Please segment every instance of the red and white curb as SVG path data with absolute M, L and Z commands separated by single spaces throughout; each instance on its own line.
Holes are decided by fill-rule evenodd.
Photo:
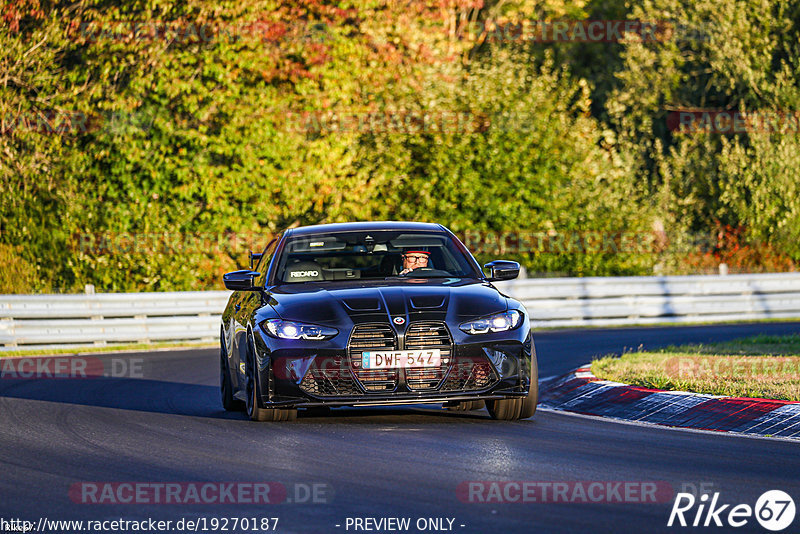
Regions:
M 586 365 L 556 379 L 543 383 L 540 402 L 543 407 L 589 415 L 676 427 L 739 433 L 766 436 L 777 436 L 800 439 L 800 403 L 780 400 L 741 398 L 652 389 L 598 379 L 591 371 L 590 366 Z

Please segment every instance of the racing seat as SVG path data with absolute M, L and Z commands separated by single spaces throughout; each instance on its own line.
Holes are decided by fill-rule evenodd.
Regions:
M 283 281 L 290 282 L 321 281 L 325 279 L 323 275 L 322 269 L 318 263 L 314 261 L 299 261 L 287 266 Z
M 393 276 L 398 274 L 402 269 L 402 261 L 399 256 L 392 254 L 386 254 L 381 260 L 379 267 L 379 272 L 381 276 Z

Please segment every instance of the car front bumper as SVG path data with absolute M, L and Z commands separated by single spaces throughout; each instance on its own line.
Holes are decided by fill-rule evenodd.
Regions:
M 447 363 L 433 369 L 411 371 L 402 369 L 370 373 L 358 368 L 359 356 L 349 344 L 338 346 L 334 343 L 324 345 L 287 343 L 263 336 L 257 343 L 260 398 L 263 407 L 365 406 L 440 403 L 474 400 L 487 400 L 526 396 L 529 390 L 531 375 L 532 338 L 528 327 L 500 334 L 494 334 L 467 341 L 460 339 L 450 343 Z

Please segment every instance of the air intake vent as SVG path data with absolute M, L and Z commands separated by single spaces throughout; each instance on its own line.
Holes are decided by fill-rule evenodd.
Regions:
M 316 396 L 350 396 L 363 395 L 350 370 L 341 357 L 316 357 L 314 361 L 301 382 L 300 387 L 303 391 Z
M 494 368 L 485 356 L 471 357 L 459 358 L 451 369 L 441 389 L 443 391 L 469 391 L 486 389 L 497 382 L 499 378 Z
M 448 330 L 445 324 L 440 322 L 415 322 L 410 324 L 406 334 L 405 343 L 405 348 L 410 350 L 429 349 L 440 349 L 441 363 L 439 367 L 431 368 L 416 368 L 406 369 L 406 382 L 409 388 L 414 391 L 437 389 L 451 364 L 452 350 L 452 341 Z
M 362 369 L 361 364 L 363 351 L 383 351 L 396 350 L 397 344 L 395 335 L 390 325 L 381 323 L 373 324 L 361 324 L 355 326 L 351 335 L 348 347 L 348 353 L 353 372 L 361 384 L 367 392 L 393 392 L 397 387 L 399 376 L 399 369 Z

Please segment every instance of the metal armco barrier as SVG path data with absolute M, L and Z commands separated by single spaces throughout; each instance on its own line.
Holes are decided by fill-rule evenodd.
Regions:
M 498 283 L 499 289 L 523 302 L 528 310 L 534 327 L 599 326 L 728 321 L 777 318 L 800 318 L 800 273 L 780 273 L 715 276 L 697 276 L 527 279 Z M 125 293 L 62 295 L 0 295 L 0 344 L 7 349 L 52 345 L 169 341 L 214 341 L 218 335 L 220 316 L 230 292 L 226 291 L 201 292 Z
M 504 292 L 523 302 L 530 313 L 532 324 L 537 327 L 640 325 L 663 323 L 715 322 L 780 318 L 800 318 L 800 273 L 776 273 L 772 274 L 717 275 L 646 277 L 600 277 L 515 280 L 498 284 Z
M 200 291 L 192 292 L 78 294 L 74 295 L 0 295 L 0 343 L 7 348 L 23 348 L 28 345 L 43 346 L 67 344 L 95 344 L 189 340 L 194 341 L 213 341 L 218 337 L 221 313 L 227 302 L 230 291 Z

